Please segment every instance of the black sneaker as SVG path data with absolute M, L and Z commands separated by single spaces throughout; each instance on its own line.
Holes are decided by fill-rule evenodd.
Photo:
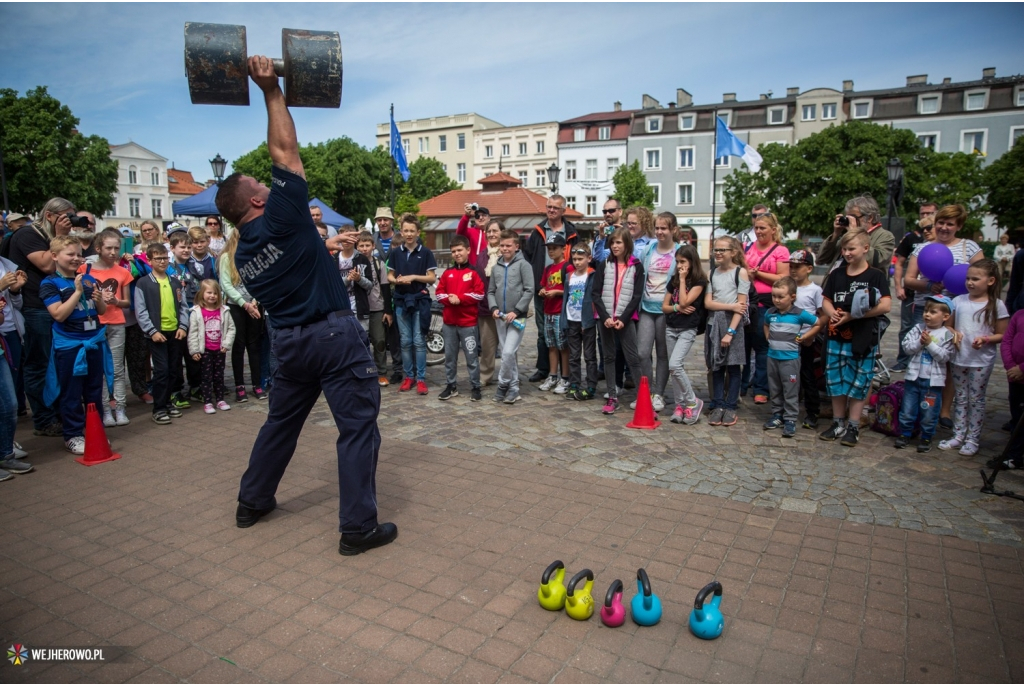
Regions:
M 54 421 L 43 428 L 33 430 L 33 435 L 47 437 L 63 437 L 63 427 L 62 423 L 58 421 Z
M 834 441 L 842 437 L 846 433 L 846 428 L 837 421 L 833 421 L 829 429 L 819 434 L 819 438 L 826 441 Z
M 244 403 L 248 401 L 247 393 L 246 393 L 244 385 L 236 386 L 236 395 L 235 399 L 236 403 Z
M 389 544 L 397 538 L 398 533 L 397 526 L 393 523 L 382 523 L 369 532 L 361 534 L 343 533 L 339 543 L 339 554 L 347 556 L 353 556 L 367 551 L 371 549 Z
M 857 445 L 859 438 L 859 428 L 855 426 L 849 426 L 846 430 L 841 440 L 840 444 L 846 446 L 852 447 Z
M 538 369 L 527 380 L 532 383 L 538 383 L 545 380 L 549 374 L 545 372 Z
M 926 453 L 932 450 L 932 443 L 931 439 L 921 439 L 917 447 L 917 453 Z
M 1024 468 L 1024 462 L 1021 460 L 1006 459 L 1002 457 L 996 457 L 989 460 L 986 464 L 986 468 L 997 470 L 1011 470 Z
M 179 418 L 183 416 L 183 412 L 172 404 L 167 410 L 166 414 L 173 418 Z
M 471 401 L 482 401 L 482 393 L 480 388 L 472 388 L 471 393 Z
M 190 400 L 194 400 L 198 402 L 202 402 L 203 398 L 201 388 L 191 388 L 188 396 Z
M 807 414 L 802 424 L 803 428 L 811 430 L 815 430 L 817 426 L 818 416 L 811 414 Z
M 155 412 L 152 416 L 153 421 L 158 424 L 164 425 L 172 423 L 171 418 L 166 411 L 161 411 L 159 412 Z
M 907 447 L 910 442 L 910 437 L 901 436 L 897 437 L 893 446 L 897 449 L 903 449 Z
M 783 419 L 781 415 L 774 415 L 768 420 L 763 424 L 763 430 L 769 430 L 778 429 L 783 427 L 784 423 Z
M 260 518 L 273 511 L 276 507 L 276 499 L 274 499 L 272 504 L 269 508 L 263 509 L 258 509 L 249 506 L 239 501 L 236 511 L 236 524 L 238 528 L 245 528 L 250 527 L 256 523 Z
M 796 428 L 795 421 L 785 421 L 783 428 L 782 437 L 789 438 L 795 437 L 796 432 Z
M 940 417 L 939 422 L 939 426 L 944 429 L 951 430 L 954 428 L 954 424 L 951 418 L 944 417 Z
M 404 378 L 403 373 L 399 371 L 395 371 L 389 379 L 390 384 L 400 384 Z
M 624 379 L 623 387 L 626 389 L 635 389 L 636 385 L 634 381 L 631 377 L 627 376 Z
M 438 399 L 443 401 L 459 395 L 458 391 L 456 386 L 450 384 L 445 387 L 445 389 L 438 395 Z

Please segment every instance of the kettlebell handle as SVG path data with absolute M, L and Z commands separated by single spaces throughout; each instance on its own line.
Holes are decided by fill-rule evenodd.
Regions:
M 566 585 L 567 596 L 573 596 L 575 588 L 579 581 L 585 579 L 590 582 L 594 581 L 594 573 L 589 569 L 583 569 L 572 577 L 567 586 Z
M 721 583 L 717 581 L 712 581 L 700 590 L 697 595 L 694 602 L 694 609 L 698 611 L 702 611 L 704 602 L 712 592 L 717 598 L 723 595 L 723 589 Z
M 610 586 L 606 594 L 604 606 L 611 609 L 615 594 L 623 592 L 623 582 L 619 579 L 615 579 Z
M 640 568 L 637 572 L 637 579 L 641 587 L 643 596 L 649 598 L 652 594 L 652 590 L 649 578 L 644 568 Z
M 564 563 L 560 560 L 555 560 L 547 567 L 543 573 L 541 581 L 542 584 L 548 584 L 553 573 L 560 569 L 564 569 Z

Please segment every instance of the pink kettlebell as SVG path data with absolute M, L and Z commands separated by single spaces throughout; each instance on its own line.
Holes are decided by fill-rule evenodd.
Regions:
M 624 624 L 625 616 L 625 608 L 621 601 L 623 590 L 623 584 L 621 580 L 617 579 L 613 581 L 606 594 L 604 604 L 601 608 L 600 615 L 602 622 L 609 627 L 618 627 Z

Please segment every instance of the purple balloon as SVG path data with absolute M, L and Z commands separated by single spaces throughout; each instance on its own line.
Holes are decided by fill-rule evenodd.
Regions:
M 945 289 L 954 295 L 962 295 L 967 293 L 966 283 L 967 273 L 970 265 L 966 263 L 962 264 L 957 264 L 949 268 L 944 275 L 942 281 Z
M 918 255 L 918 269 L 928 279 L 932 281 L 941 281 L 946 273 L 954 264 L 954 259 L 952 253 L 948 247 L 940 243 L 933 243 L 924 247 Z

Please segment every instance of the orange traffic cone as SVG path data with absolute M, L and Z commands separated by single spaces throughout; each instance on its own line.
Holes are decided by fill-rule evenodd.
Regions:
M 633 420 L 625 426 L 629 428 L 652 430 L 660 426 L 660 422 L 656 418 L 649 390 L 648 378 L 645 375 L 640 381 L 636 406 Z
M 82 457 L 78 457 L 74 460 L 86 466 L 90 466 L 113 460 L 120 459 L 121 455 L 117 453 L 112 453 L 101 418 L 95 404 L 89 403 L 87 407 L 85 438 L 85 452 Z

